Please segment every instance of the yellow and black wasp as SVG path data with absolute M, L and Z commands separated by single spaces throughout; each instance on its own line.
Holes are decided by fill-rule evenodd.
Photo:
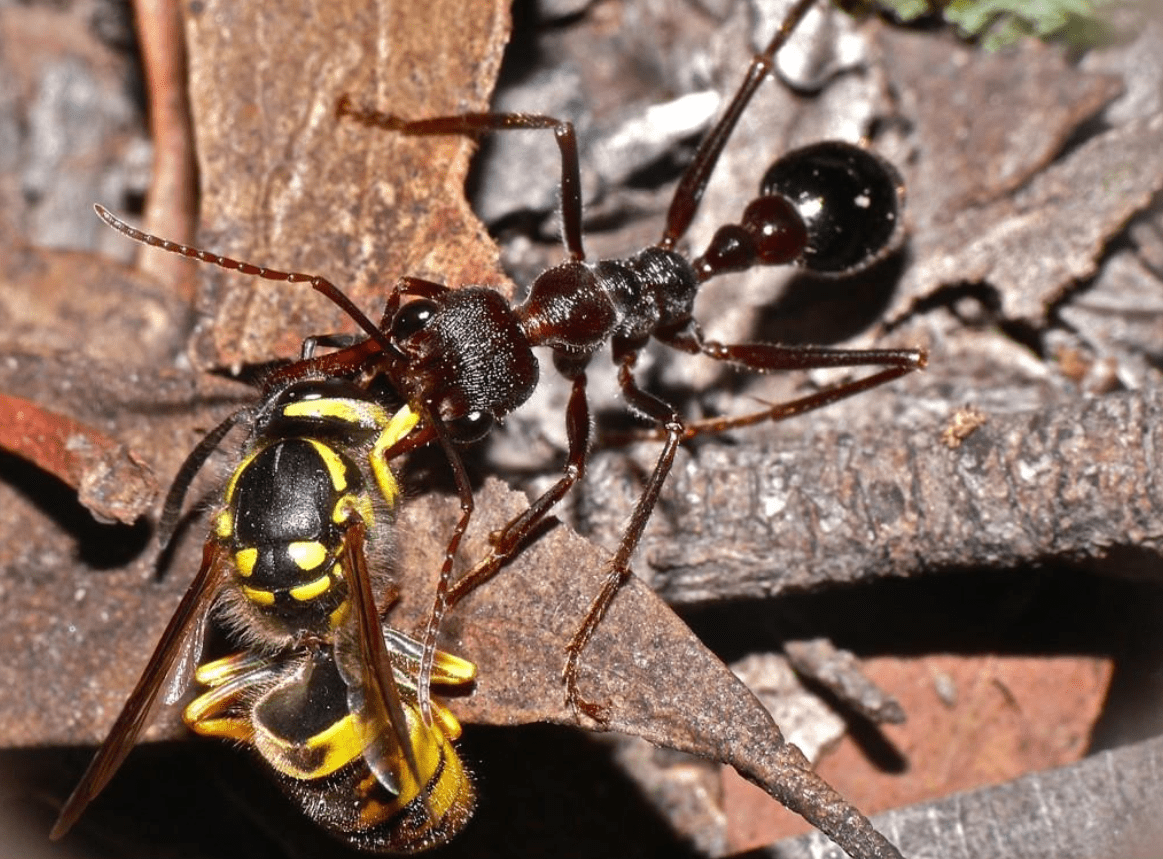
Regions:
M 159 694 L 185 686 L 184 667 L 197 659 L 208 618 L 215 613 L 242 650 L 199 666 L 193 675 L 204 691 L 184 709 L 185 724 L 200 734 L 227 737 L 253 747 L 273 769 L 285 791 L 318 823 L 362 849 L 411 853 L 445 841 L 464 827 L 474 808 L 474 786 L 453 745 L 461 728 L 447 708 L 426 700 L 432 718 L 423 719 L 417 682 L 423 645 L 381 623 L 374 592 L 392 591 L 387 575 L 399 489 L 385 452 L 414 428 L 418 417 L 407 406 L 393 413 L 356 382 L 321 371 L 328 359 L 310 357 L 315 341 L 307 341 L 303 359 L 276 372 L 259 407 L 231 415 L 194 450 L 171 490 L 161 528 L 167 534 L 192 476 L 232 427 L 245 417 L 252 424 L 242 460 L 231 476 L 204 547 L 202 565 L 111 731 L 58 817 L 51 836 L 61 838 L 114 774 L 145 727 Z M 461 687 L 474 679 L 475 665 L 438 651 L 434 676 L 437 682 Z

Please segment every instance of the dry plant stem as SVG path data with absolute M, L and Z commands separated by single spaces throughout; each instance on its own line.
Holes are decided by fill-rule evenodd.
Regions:
M 763 748 L 749 748 L 745 761 L 730 761 L 744 777 L 758 784 L 788 809 L 798 814 L 830 838 L 850 856 L 862 859 L 901 859 L 901 853 L 871 822 L 812 770 L 811 765 L 797 747 L 779 738 L 780 742 L 766 742 Z
M 151 184 L 144 214 L 144 227 L 147 231 L 166 236 L 179 243 L 188 244 L 194 240 L 198 208 L 193 134 L 186 80 L 186 57 L 184 24 L 179 5 L 168 0 L 135 0 L 135 9 L 149 103 L 150 134 L 155 147 Z M 163 283 L 171 284 L 181 299 L 193 301 L 196 273 L 176 258 L 139 252 L 138 267 Z
M 157 492 L 157 484 L 152 472 L 142 461 L 122 445 L 89 426 L 62 415 L 43 409 L 24 399 L 0 394 L 0 415 L 6 416 L 0 422 L 0 446 L 32 462 L 77 490 L 80 502 L 100 520 L 132 523 L 148 508 Z
M 880 723 L 900 724 L 906 721 L 906 715 L 899 702 L 878 687 L 862 672 L 859 659 L 849 651 L 839 649 L 825 637 L 803 641 L 787 641 L 783 650 L 795 672 L 824 686 L 842 702 L 873 722 Z

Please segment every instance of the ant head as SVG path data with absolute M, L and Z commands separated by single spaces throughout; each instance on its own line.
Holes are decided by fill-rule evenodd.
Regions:
M 536 387 L 540 370 L 518 318 L 501 295 L 489 288 L 469 287 L 456 290 L 445 290 L 405 303 L 386 322 L 385 330 L 399 356 L 388 371 L 399 390 L 410 400 L 417 400 L 444 424 L 454 441 L 469 442 L 484 436 L 495 421 L 524 403 Z

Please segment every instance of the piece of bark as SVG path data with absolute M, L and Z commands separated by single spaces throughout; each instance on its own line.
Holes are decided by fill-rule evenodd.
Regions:
M 359 104 L 414 118 L 485 109 L 500 62 L 509 20 L 507 4 L 496 0 L 468 5 L 450 0 L 422 4 L 385 0 L 339 4 L 287 3 L 274 10 L 264 4 L 211 1 L 186 6 L 191 102 L 197 137 L 202 194 L 200 243 L 218 252 L 270 267 L 322 275 L 342 288 L 375 319 L 398 276 L 413 275 L 456 286 L 466 283 L 503 284 L 495 250 L 462 196 L 474 141 L 462 136 L 411 138 L 336 120 L 335 107 L 346 93 Z M 355 330 L 352 322 L 303 285 L 275 284 L 206 268 L 198 306 L 209 316 L 196 348 L 198 362 L 207 366 L 237 366 L 295 354 L 306 335 Z
M 1006 856 L 1052 859 L 1067 856 L 1104 857 L 1147 857 L 1155 854 L 1161 833 L 1156 804 L 1163 786 L 1163 739 L 1157 738 L 1093 756 L 1070 766 L 1028 775 L 1007 784 L 964 793 L 875 816 L 872 820 L 910 856 L 928 855 L 966 859 Z M 839 858 L 841 854 L 815 833 L 744 854 L 751 859 Z
M 923 426 L 871 427 L 858 431 L 821 433 L 797 445 L 757 443 L 735 447 L 705 446 L 678 462 L 640 549 L 638 570 L 671 604 L 692 604 L 742 598 L 760 598 L 837 583 L 972 567 L 1013 568 L 1029 562 L 1086 561 L 1115 573 L 1158 578 L 1148 565 L 1127 566 L 1128 553 L 1161 551 L 1157 536 L 1163 532 L 1163 503 L 1156 472 L 1163 451 L 1156 428 L 1163 412 L 1163 392 L 1151 389 L 1017 414 L 994 414 L 954 451 L 940 441 L 945 419 Z M 642 465 L 656 448 L 643 445 L 638 464 L 610 454 L 598 458 L 579 496 L 583 531 L 603 545 L 614 545 L 637 492 Z
M 820 684 L 845 705 L 872 721 L 898 724 L 906 721 L 906 714 L 897 700 L 874 684 L 860 669 L 859 659 L 852 653 L 838 648 L 825 638 L 804 641 L 788 641 L 783 647 L 792 667 L 801 675 Z

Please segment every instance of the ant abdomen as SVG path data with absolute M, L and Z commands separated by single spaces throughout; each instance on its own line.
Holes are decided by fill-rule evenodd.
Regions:
M 838 141 L 825 141 L 791 151 L 774 162 L 763 178 L 760 188 L 762 195 L 777 195 L 786 199 L 794 206 L 805 227 L 806 243 L 797 262 L 816 273 L 839 274 L 860 269 L 881 258 L 895 247 L 900 228 L 900 213 L 903 206 L 904 184 L 898 172 L 888 161 L 859 145 Z
M 826 141 L 791 151 L 772 163 L 760 185 L 760 194 L 747 205 L 740 223 L 724 225 L 717 230 L 706 252 L 693 263 L 700 282 L 723 273 L 741 271 L 760 265 L 797 264 L 819 274 L 842 274 L 862 269 L 895 248 L 903 203 L 903 182 L 892 164 L 859 145 L 838 141 Z

